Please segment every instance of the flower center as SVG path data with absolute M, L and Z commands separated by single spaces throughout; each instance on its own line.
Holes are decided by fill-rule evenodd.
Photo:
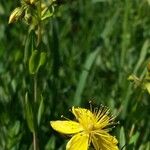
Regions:
M 86 132 L 90 132 L 93 131 L 94 127 L 94 125 L 92 124 L 88 124 L 86 130 L 88 131 Z

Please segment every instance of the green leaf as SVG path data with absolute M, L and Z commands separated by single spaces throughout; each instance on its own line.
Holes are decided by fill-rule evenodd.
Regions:
M 33 31 L 31 31 L 27 36 L 25 43 L 24 57 L 24 63 L 27 64 L 29 58 L 29 54 L 34 50 L 34 41 L 35 35 Z
M 51 136 L 51 137 L 47 143 L 45 147 L 45 150 L 54 150 L 55 148 L 56 140 L 55 136 Z
M 143 85 L 142 84 L 142 80 L 133 74 L 129 76 L 128 79 L 130 81 L 134 83 L 136 87 L 139 86 Z
M 140 134 L 138 133 L 140 132 L 137 132 L 130 138 L 129 143 L 130 144 L 132 144 L 133 142 L 135 145 L 138 139 Z
M 74 103 L 72 104 L 79 105 L 80 105 L 81 101 L 81 96 L 83 92 L 84 88 L 86 84 L 87 78 L 89 74 L 90 68 L 91 70 L 92 65 L 96 59 L 97 56 L 100 50 L 100 47 L 99 47 L 93 52 L 89 54 L 87 58 L 83 68 L 84 68 L 84 69 L 81 74 L 79 80 L 75 94 L 74 99 Z
M 35 131 L 34 126 L 34 117 L 32 108 L 30 102 L 29 104 L 28 93 L 26 93 L 25 96 L 25 115 L 27 122 L 29 128 L 32 133 Z
M 40 20 L 44 20 L 48 18 L 52 17 L 54 12 L 52 10 L 52 12 L 47 8 L 45 8 L 42 12 L 42 19 Z
M 45 64 L 44 63 L 46 62 L 46 56 L 47 56 L 46 52 L 41 52 L 41 54 L 38 50 L 34 50 L 32 53 L 32 54 L 29 60 L 29 73 L 32 74 L 36 74 L 41 66 Z
M 147 143 L 145 147 L 147 148 L 144 150 L 150 150 L 150 141 L 148 142 Z
M 141 50 L 140 56 L 134 70 L 134 73 L 137 73 L 138 70 L 144 61 L 145 61 L 147 53 L 149 49 L 150 44 L 150 40 L 146 40 L 143 45 L 142 49 Z
M 125 134 L 124 127 L 121 127 L 120 134 L 120 141 L 119 139 L 120 143 L 120 149 L 123 148 L 123 150 L 126 150 L 126 146 L 125 148 L 126 143 Z
M 22 132 L 20 132 L 20 122 L 18 121 L 17 120 L 14 124 L 9 127 L 7 139 L 7 149 L 11 149 L 9 150 L 13 149 L 17 149 L 18 144 L 22 136 Z
M 46 52 L 41 52 L 40 55 L 40 59 L 38 67 L 38 69 L 45 64 L 46 60 L 47 54 Z
M 150 150 L 150 141 L 146 142 L 148 143 L 142 144 L 140 145 L 139 150 Z
M 147 0 L 147 1 L 150 6 L 150 0 Z
M 16 121 L 13 126 L 13 128 L 12 126 L 9 132 L 10 137 L 12 137 L 18 134 L 20 129 L 20 122 L 18 121 Z
M 38 111 L 38 117 L 37 115 L 38 119 L 37 117 L 38 123 L 39 126 L 41 121 L 41 120 L 44 110 L 44 102 L 42 94 L 41 97 L 39 108 Z
M 150 95 L 150 82 L 146 82 L 145 84 L 144 82 L 145 87 Z
M 38 51 L 36 50 L 34 50 L 31 55 L 30 59 L 29 60 L 29 73 L 32 74 L 36 74 L 38 70 L 39 64 L 39 60 L 40 56 Z

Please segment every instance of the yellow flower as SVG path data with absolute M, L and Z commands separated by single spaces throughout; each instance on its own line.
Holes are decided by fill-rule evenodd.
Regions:
M 87 150 L 91 143 L 96 150 L 119 150 L 117 144 L 118 142 L 116 138 L 112 136 L 107 132 L 109 132 L 111 127 L 110 126 L 114 124 L 113 119 L 114 121 L 114 117 L 112 116 L 110 116 L 109 109 L 103 106 L 98 109 L 99 108 L 95 108 L 93 111 L 91 107 L 91 110 L 90 110 L 82 108 L 77 107 L 79 108 L 72 107 L 72 110 L 71 110 L 74 115 L 76 119 L 76 121 L 66 120 L 50 121 L 50 125 L 51 125 L 53 129 L 63 134 L 72 135 L 72 137 L 66 146 L 66 150 Z

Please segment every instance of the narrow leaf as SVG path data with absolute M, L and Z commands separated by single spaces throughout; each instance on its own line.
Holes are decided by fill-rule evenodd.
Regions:
M 29 60 L 29 72 L 30 74 L 34 74 L 37 73 L 39 65 L 39 54 L 37 50 L 34 50 L 31 55 L 30 59 Z
M 143 46 L 141 50 L 140 56 L 134 70 L 135 75 L 136 74 L 138 70 L 144 61 L 145 61 L 146 55 L 148 51 L 150 45 L 150 41 L 148 40 L 146 40 L 143 45 Z
M 29 128 L 32 133 L 34 132 L 34 125 L 33 112 L 31 105 L 29 102 L 28 97 L 28 93 L 26 93 L 25 98 L 25 115 L 27 122 Z
M 39 68 L 43 65 L 45 64 L 46 60 L 46 56 L 47 56 L 46 52 L 41 52 L 40 55 L 40 61 L 38 67 Z
M 100 49 L 99 46 L 95 51 L 90 54 L 87 58 L 83 68 L 84 68 L 80 76 L 79 80 L 75 94 L 74 99 L 74 103 L 75 105 L 79 105 L 81 102 L 81 96 L 83 92 L 84 88 L 86 84 L 87 78 L 89 74 L 89 72 L 91 68 L 91 67 L 94 62 L 96 58 L 98 53 L 99 53 Z
M 126 150 L 126 146 L 125 148 L 126 143 L 125 134 L 124 127 L 121 127 L 120 134 L 120 141 L 119 139 L 120 143 L 120 149 Z
M 44 102 L 42 94 L 41 97 L 39 108 L 38 111 L 38 117 L 37 115 L 38 119 L 37 117 L 38 123 L 39 126 L 41 121 L 41 120 L 44 110 Z

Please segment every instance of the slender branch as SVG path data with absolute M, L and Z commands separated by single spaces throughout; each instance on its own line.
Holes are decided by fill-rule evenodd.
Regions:
M 38 140 L 37 131 L 36 132 L 37 128 L 35 126 L 35 131 L 33 133 L 33 150 L 39 150 Z M 34 104 L 36 107 L 37 99 L 37 74 L 35 74 L 34 77 Z M 35 116 L 37 115 L 34 115 L 35 118 L 37 118 Z M 35 111 L 34 110 L 34 112 L 35 112 Z M 35 120 L 36 120 L 37 119 L 35 119 Z
M 38 11 L 38 30 L 37 43 L 37 47 L 39 45 L 41 41 L 41 36 L 42 38 L 41 33 L 41 10 L 42 12 L 41 7 L 41 0 L 39 0 Z
M 35 74 L 34 77 L 33 81 L 34 79 L 34 102 L 36 105 L 37 99 L 37 74 Z
M 39 150 L 38 143 L 38 141 L 37 136 L 35 131 L 33 134 L 33 150 Z
M 37 45 L 36 45 L 37 47 L 40 43 L 41 39 L 41 23 L 39 21 L 38 30 L 37 41 Z

